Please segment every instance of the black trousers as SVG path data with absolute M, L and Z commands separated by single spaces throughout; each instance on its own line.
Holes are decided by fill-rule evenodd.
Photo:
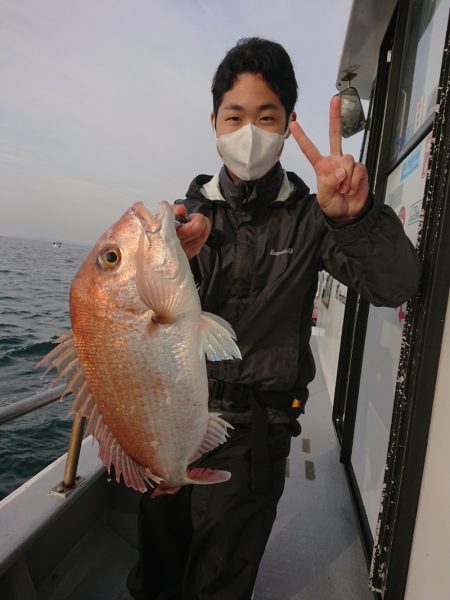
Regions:
M 268 439 L 268 484 L 263 491 L 252 491 L 251 479 L 252 448 L 250 427 L 237 427 L 226 443 L 195 462 L 196 466 L 228 470 L 233 474 L 228 482 L 211 485 L 192 485 L 183 487 L 174 495 L 164 495 L 152 498 L 150 494 L 144 494 L 140 503 L 139 520 L 139 561 L 128 578 L 129 591 L 136 600 L 250 600 L 260 563 L 276 514 L 276 507 L 284 488 L 286 461 L 290 449 L 291 431 L 289 425 L 270 425 Z

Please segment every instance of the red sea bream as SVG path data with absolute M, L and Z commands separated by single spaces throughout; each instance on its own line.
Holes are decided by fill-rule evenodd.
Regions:
M 217 483 L 229 479 L 230 473 L 224 471 L 189 469 L 188 465 L 198 457 L 225 441 L 229 425 L 218 415 L 208 412 L 208 390 L 205 355 L 210 360 L 241 358 L 233 331 L 225 321 L 201 310 L 200 301 L 187 258 L 178 240 L 174 215 L 169 205 L 162 201 L 159 215 L 154 216 L 140 203 L 134 204 L 99 240 L 83 262 L 73 281 L 70 294 L 70 311 L 72 330 L 61 337 L 57 346 L 42 362 L 58 369 L 58 378 L 65 377 L 67 383 L 65 394 L 71 391 L 75 395 L 72 410 L 86 417 L 88 430 L 99 441 L 99 455 L 108 469 L 114 467 L 117 480 L 122 476 L 126 485 L 143 492 L 151 485 L 158 484 L 158 493 L 173 492 L 182 485 L 194 483 Z

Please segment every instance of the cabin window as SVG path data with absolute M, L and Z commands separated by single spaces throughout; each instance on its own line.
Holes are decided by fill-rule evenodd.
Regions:
M 408 147 L 413 145 L 421 131 L 431 125 L 436 105 L 437 91 L 450 4 L 450 0 L 413 0 L 405 40 L 403 67 L 398 95 L 395 131 L 391 156 L 394 159 Z

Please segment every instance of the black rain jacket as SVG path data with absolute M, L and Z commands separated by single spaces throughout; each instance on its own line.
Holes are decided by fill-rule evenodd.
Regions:
M 329 222 L 305 183 L 293 173 L 286 173 L 278 163 L 275 174 L 254 182 L 238 182 L 238 195 L 224 167 L 216 176 L 199 175 L 191 184 L 184 202 L 187 214 L 202 213 L 212 222 L 212 233 L 209 241 L 190 264 L 198 284 L 203 309 L 219 315 L 228 321 L 236 332 L 243 360 L 230 360 L 208 364 L 208 377 L 222 381 L 244 385 L 263 392 L 283 392 L 302 401 L 301 411 L 308 395 L 307 385 L 315 376 L 315 366 L 309 344 L 311 333 L 313 304 L 318 282 L 318 272 L 323 268 L 339 281 L 355 290 L 374 305 L 396 307 L 411 297 L 417 289 L 420 268 L 415 249 L 405 234 L 400 220 L 390 207 L 371 200 L 361 218 L 349 225 L 338 227 Z

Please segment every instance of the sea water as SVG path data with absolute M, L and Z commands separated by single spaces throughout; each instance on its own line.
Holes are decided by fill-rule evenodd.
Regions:
M 36 363 L 53 348 L 55 339 L 70 328 L 69 309 L 69 292 L 72 279 L 90 248 L 64 243 L 55 249 L 51 242 L 27 240 L 0 236 L 0 406 L 6 405 L 48 388 L 56 373 L 55 369 L 42 379 L 45 368 L 36 368 Z M 66 451 L 71 427 L 71 418 L 69 414 L 70 398 L 46 406 L 14 420 L 0 425 L 0 500 Z

